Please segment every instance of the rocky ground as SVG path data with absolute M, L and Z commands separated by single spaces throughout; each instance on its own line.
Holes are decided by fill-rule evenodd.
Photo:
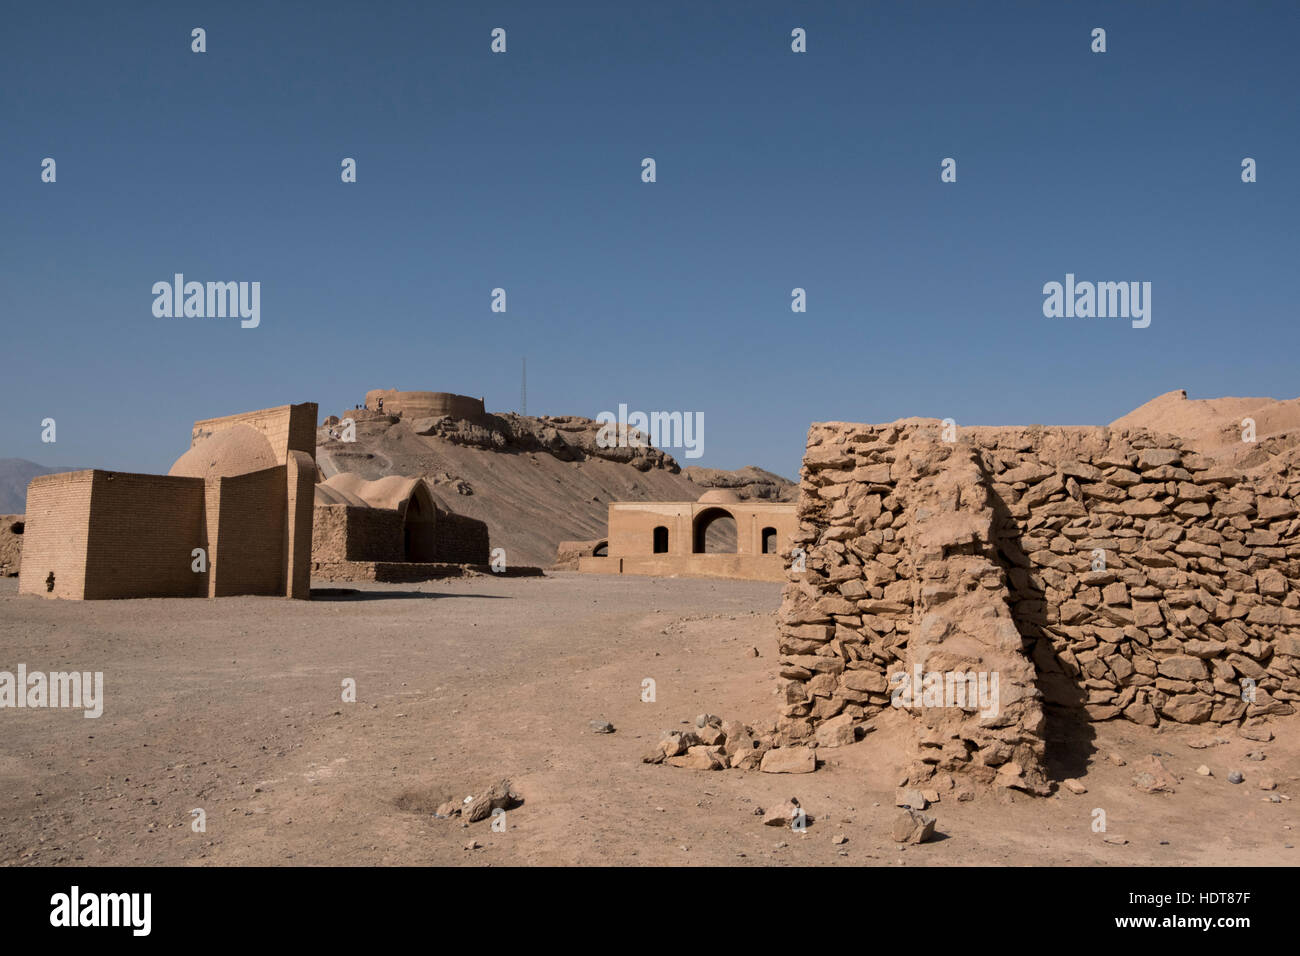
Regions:
M 777 715 L 775 618 L 780 584 L 559 574 L 542 579 L 477 578 L 397 586 L 374 585 L 304 603 L 266 598 L 57 602 L 17 596 L 14 579 L 0 580 L 0 669 L 103 671 L 107 688 L 104 715 L 95 721 L 69 710 L 0 709 L 0 863 L 12 865 L 99 864 L 562 864 L 783 865 L 1153 864 L 1294 865 L 1300 756 L 1296 717 L 1273 720 L 1271 742 L 1204 726 L 1152 730 L 1117 720 L 1061 732 L 1047 747 L 1054 794 L 1040 799 L 1005 790 L 979 790 L 969 802 L 946 790 L 925 812 L 937 818 L 934 837 L 918 846 L 895 843 L 897 786 L 907 760 L 894 727 L 908 715 L 887 711 L 858 744 L 822 750 L 815 774 L 693 770 L 641 762 L 667 730 L 692 727 L 701 711 L 756 725 Z M 499 824 L 436 818 L 439 805 L 483 794 L 504 777 L 522 800 Z M 764 824 L 762 815 L 795 797 L 812 822 L 803 833 Z M 355 679 L 357 703 L 341 701 L 342 683 Z M 206 833 L 193 832 L 191 810 L 206 814 Z M 640 700 L 646 678 L 655 681 L 655 703 Z M 1094 831 L 1097 809 L 1105 812 L 1106 832 Z M 609 721 L 615 732 L 599 733 L 591 721 Z

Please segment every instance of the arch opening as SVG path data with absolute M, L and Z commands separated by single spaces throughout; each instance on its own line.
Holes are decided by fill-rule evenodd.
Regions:
M 709 553 L 738 553 L 737 521 L 729 511 L 721 508 L 709 508 L 699 513 L 694 519 L 693 536 L 693 552 L 698 554 Z
M 404 559 L 409 562 L 429 563 L 437 561 L 436 508 L 425 485 L 421 482 L 416 484 L 405 504 L 403 520 L 403 549 Z
M 658 554 L 665 554 L 669 552 L 669 534 L 667 526 L 660 526 L 654 527 L 653 534 L 653 553 Z
M 771 527 L 766 527 L 762 529 L 761 537 L 762 551 L 763 554 L 776 554 L 778 550 L 777 533 L 775 528 Z

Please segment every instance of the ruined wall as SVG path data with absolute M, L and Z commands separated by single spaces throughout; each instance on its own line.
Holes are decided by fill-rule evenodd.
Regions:
M 780 614 L 781 674 L 787 679 L 781 734 L 790 742 L 813 736 L 821 723 L 844 714 L 854 723 L 890 704 L 893 674 L 937 669 L 954 644 L 963 645 L 947 664 L 1011 668 L 999 683 L 1004 705 L 1020 711 L 991 738 L 991 722 L 960 711 L 918 709 L 921 753 L 931 768 L 1012 766 L 1025 789 L 1035 789 L 1040 731 L 1033 701 L 1078 709 L 1090 719 L 1227 723 L 1289 712 L 1300 695 L 1300 467 L 1280 458 L 1260 473 L 1233 474 L 1179 447 L 1172 437 L 1095 428 L 965 428 L 946 443 L 938 421 L 911 419 L 880 426 L 825 422 L 811 427 L 804 464 L 795 545 L 805 550 L 806 571 L 790 571 Z M 1020 655 L 1006 641 L 1005 619 L 1020 637 Z
M 18 575 L 21 562 L 21 555 L 25 529 L 25 520 L 23 514 L 0 514 L 0 576 L 14 577 Z
M 404 560 L 402 518 L 397 510 L 341 505 L 317 505 L 313 510 L 312 561 L 319 562 L 355 561 L 395 562 Z
M 363 562 L 405 562 L 403 513 L 393 509 L 317 504 L 313 513 L 312 562 L 319 566 L 346 561 Z M 438 509 L 433 525 L 432 553 L 426 563 L 454 563 L 486 565 L 489 559 L 489 541 L 487 525 L 479 520 Z
M 482 400 L 451 393 L 420 391 L 402 391 L 390 389 L 377 389 L 366 392 L 365 403 L 366 409 L 377 410 L 379 398 L 384 400 L 383 412 L 403 417 L 407 420 L 446 416 L 473 421 L 478 421 L 486 417 L 485 407 Z

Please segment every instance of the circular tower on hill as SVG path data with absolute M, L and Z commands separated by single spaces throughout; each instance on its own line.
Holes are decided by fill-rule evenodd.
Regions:
M 377 411 L 379 400 L 383 399 L 383 411 L 388 414 L 398 415 L 407 420 L 433 417 L 448 416 L 477 422 L 486 416 L 484 400 L 451 393 L 428 391 L 403 391 L 391 389 L 377 389 L 368 391 L 365 398 L 365 408 Z

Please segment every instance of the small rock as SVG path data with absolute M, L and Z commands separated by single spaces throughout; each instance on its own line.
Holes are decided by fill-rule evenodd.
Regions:
M 835 845 L 842 845 L 846 843 L 848 839 L 844 834 L 838 834 L 832 838 L 832 843 Z
M 1113 752 L 1108 754 L 1108 758 L 1113 765 L 1121 767 L 1126 765 L 1126 762 L 1124 758 L 1118 754 Z
M 920 811 L 927 808 L 928 802 L 920 790 L 909 788 L 901 788 L 896 791 L 895 805 L 902 808 Z
M 702 713 L 695 718 L 695 726 L 701 729 L 709 726 L 718 727 L 721 725 L 721 719 L 715 715 L 706 713 Z
M 748 654 L 751 658 L 758 658 L 760 655 L 759 650 L 755 647 L 750 646 Z
M 1196 774 L 1203 776 L 1213 776 L 1212 772 L 1209 767 L 1203 764 L 1196 769 Z
M 1063 786 L 1067 789 L 1076 794 L 1083 794 L 1087 792 L 1087 788 L 1076 778 L 1063 779 Z
M 1244 776 L 1239 770 L 1232 770 L 1227 777 L 1228 782 L 1235 784 L 1241 784 L 1244 780 Z
M 1174 794 L 1174 779 L 1158 757 L 1153 755 L 1148 757 L 1139 766 L 1139 771 L 1133 779 L 1134 785 L 1140 790 L 1147 793 L 1165 792 Z
M 519 795 L 512 791 L 509 779 L 502 779 L 491 787 L 480 796 L 472 800 L 464 809 L 463 816 L 471 823 L 490 817 L 493 810 L 498 809 L 509 810 L 520 802 Z
M 892 832 L 893 839 L 897 842 L 908 844 L 920 844 L 930 839 L 933 835 L 936 822 L 935 817 L 907 808 L 896 820 Z
M 1119 836 L 1108 835 L 1104 837 L 1104 843 L 1115 845 L 1128 845 L 1128 839 Z
M 590 721 L 589 725 L 594 733 L 603 734 L 611 734 L 616 731 L 612 723 L 606 720 L 599 719 Z
M 1251 740 L 1261 742 L 1270 742 L 1273 738 L 1273 732 L 1266 727 L 1262 726 L 1241 726 L 1238 731 L 1239 736 Z
M 807 773 L 814 772 L 816 768 L 816 758 L 813 750 L 799 745 L 774 749 L 766 752 L 761 761 L 760 770 L 769 773 Z
M 1275 790 L 1277 785 L 1275 781 L 1269 778 L 1265 778 L 1260 780 L 1258 785 L 1260 790 L 1270 791 Z
M 467 850 L 476 850 L 482 848 L 482 845 L 476 840 L 472 840 L 465 844 L 464 849 Z
M 798 818 L 801 809 L 797 798 L 792 798 L 770 809 L 764 814 L 762 824 L 768 826 L 781 826 L 788 827 Z M 805 812 L 804 817 L 806 822 L 807 816 Z
M 1262 761 L 1266 759 L 1266 755 L 1261 751 L 1251 751 L 1246 754 L 1246 759 L 1254 761 Z

